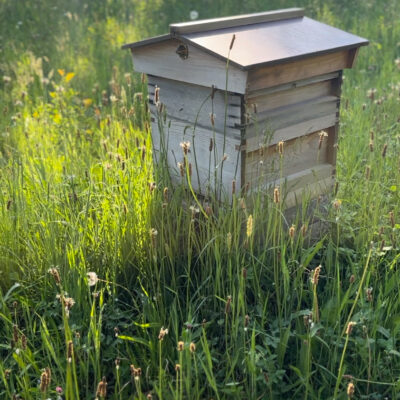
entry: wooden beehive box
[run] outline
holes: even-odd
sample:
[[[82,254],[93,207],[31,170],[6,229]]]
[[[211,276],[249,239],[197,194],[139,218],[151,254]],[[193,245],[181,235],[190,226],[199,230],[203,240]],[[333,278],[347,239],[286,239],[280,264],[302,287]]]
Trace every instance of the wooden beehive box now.
[[[198,192],[204,194],[218,187],[231,196],[233,180],[237,189],[262,190],[279,186],[284,191],[287,205],[293,206],[305,191],[316,197],[331,187],[335,170],[342,70],[353,66],[359,47],[368,44],[367,40],[305,17],[302,9],[294,8],[269,12],[170,25],[169,34],[125,45],[132,52],[135,71],[147,73],[152,126],[154,157],[156,161],[165,155],[172,178],[181,181],[183,159],[182,142],[190,142],[190,150],[186,158],[190,165],[192,186]]]

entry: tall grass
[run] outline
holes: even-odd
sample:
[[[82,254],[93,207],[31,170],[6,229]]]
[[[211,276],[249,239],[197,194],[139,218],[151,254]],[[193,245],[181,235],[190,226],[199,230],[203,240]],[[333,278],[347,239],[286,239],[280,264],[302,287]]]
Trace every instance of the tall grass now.
[[[267,192],[248,197],[238,191],[230,202],[202,201],[183,185],[171,185],[162,166],[153,166],[145,84],[142,77],[130,74],[131,59],[118,48],[123,42],[165,30],[167,22],[186,19],[193,4],[167,1],[135,2],[111,2],[72,3],[44,2],[23,6],[6,1],[0,2],[1,35],[8,45],[1,48],[0,145],[0,337],[0,398],[86,398],[141,399],[266,398],[343,399],[353,397],[381,399],[397,397],[399,362],[398,234],[399,226],[399,94],[400,70],[395,60],[400,57],[397,1],[344,5],[340,2],[302,2],[313,16],[371,39],[371,45],[361,51],[357,69],[345,72],[338,157],[337,193],[332,193],[323,215],[312,214],[307,201],[291,222],[285,218],[283,203]],[[225,2],[195,3],[201,18],[264,9],[256,0],[245,5]],[[317,237],[311,222],[320,217],[329,228]]]

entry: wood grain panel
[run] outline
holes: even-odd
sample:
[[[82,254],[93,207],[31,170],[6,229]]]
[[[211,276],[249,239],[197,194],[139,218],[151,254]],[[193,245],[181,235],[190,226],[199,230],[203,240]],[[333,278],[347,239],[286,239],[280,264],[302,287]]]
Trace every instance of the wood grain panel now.
[[[301,60],[271,66],[267,66],[255,69],[249,71],[248,82],[248,90],[253,91],[275,86],[314,76],[342,70],[351,66],[353,58],[349,51],[346,50],[312,57]]]
[[[171,176],[176,183],[182,180],[178,166],[178,162],[183,162],[184,157],[180,143],[186,141],[190,142],[190,151],[188,155],[188,162],[192,164],[192,183],[194,190],[204,195],[208,186],[212,188],[220,184],[222,174],[222,183],[228,195],[232,184],[232,180],[236,179],[238,188],[240,187],[241,160],[240,153],[240,140],[226,137],[224,144],[224,138],[220,135],[214,135],[212,131],[197,127],[193,133],[193,127],[180,121],[171,119],[164,124],[155,120],[152,124],[152,136],[155,161],[159,163],[161,152],[166,156]],[[209,151],[210,139],[213,139],[213,148],[211,152]],[[160,134],[160,125],[163,128]]]
[[[218,90],[214,92],[212,100],[211,95],[211,89],[205,87],[157,77],[148,76],[149,96],[152,112],[156,114],[156,108],[154,105],[154,98],[155,86],[159,87],[159,101],[165,105],[167,117],[187,122],[189,124],[193,124],[196,122],[199,127],[211,130],[213,129],[211,118],[211,114],[214,114],[214,129],[220,133],[224,133],[225,119],[226,115],[226,127],[225,132],[231,136],[240,138],[240,130],[238,127],[241,122],[241,95],[237,95],[227,92]]]
[[[255,151],[246,154],[245,165],[245,181],[252,183],[261,181],[266,182],[278,179],[282,176],[288,176],[303,170],[309,169],[319,165],[329,163],[329,157],[331,150],[329,144],[329,138],[324,137],[320,146],[320,136],[318,131],[309,135],[298,138],[284,143],[282,157],[279,153],[276,145]]]
[[[151,44],[143,47],[136,47],[131,49],[133,55],[134,69],[138,72],[142,72],[150,75],[162,77],[204,86],[211,88],[212,85],[219,89],[243,94],[246,90],[246,86],[247,72],[241,70],[231,65],[229,67],[228,83],[226,79],[227,74],[226,67],[226,62],[220,60],[189,44],[188,47],[189,55],[187,59],[181,59],[176,53],[176,48],[183,43],[175,39],[171,39],[160,43]]]

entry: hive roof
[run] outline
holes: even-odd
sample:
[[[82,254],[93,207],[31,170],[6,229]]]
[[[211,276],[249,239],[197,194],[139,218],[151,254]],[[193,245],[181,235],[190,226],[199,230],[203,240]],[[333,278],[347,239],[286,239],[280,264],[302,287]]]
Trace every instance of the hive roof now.
[[[304,16],[304,10],[299,8],[281,10],[223,18],[211,19],[185,23],[171,24],[169,34],[164,35],[124,45],[123,48],[137,48],[172,39],[178,39],[184,43],[192,45],[222,60],[227,60],[230,44],[235,34],[235,41],[229,56],[230,63],[244,70],[248,70],[257,66],[271,65],[289,61],[293,61],[311,56],[326,54],[341,50],[356,48],[368,44],[368,40]]]

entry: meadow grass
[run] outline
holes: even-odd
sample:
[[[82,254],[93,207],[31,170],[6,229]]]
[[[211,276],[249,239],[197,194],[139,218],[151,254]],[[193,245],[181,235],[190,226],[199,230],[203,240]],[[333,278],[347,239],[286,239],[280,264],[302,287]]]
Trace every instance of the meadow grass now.
[[[46,1],[23,4],[3,0],[0,4],[2,47],[0,65],[0,249],[0,398],[206,399],[302,398],[307,399],[398,398],[400,365],[399,338],[400,318],[399,279],[399,243],[400,51],[399,3],[394,0],[385,2],[302,1],[309,15],[372,40],[370,46],[361,50],[356,69],[345,72],[337,169],[337,186],[320,216],[310,212],[308,200],[290,223],[284,217],[284,205],[265,192],[248,198],[237,191],[230,203],[198,199],[184,184],[172,186],[162,166],[153,166],[145,78],[131,73],[131,58],[119,49],[123,43],[165,31],[169,22],[188,19],[191,2],[154,1],[74,2]],[[260,0],[245,3],[216,1],[195,3],[201,18],[263,10]],[[316,238],[311,231],[314,218],[323,218],[328,229]],[[275,2],[267,8],[290,7],[294,2]]]

